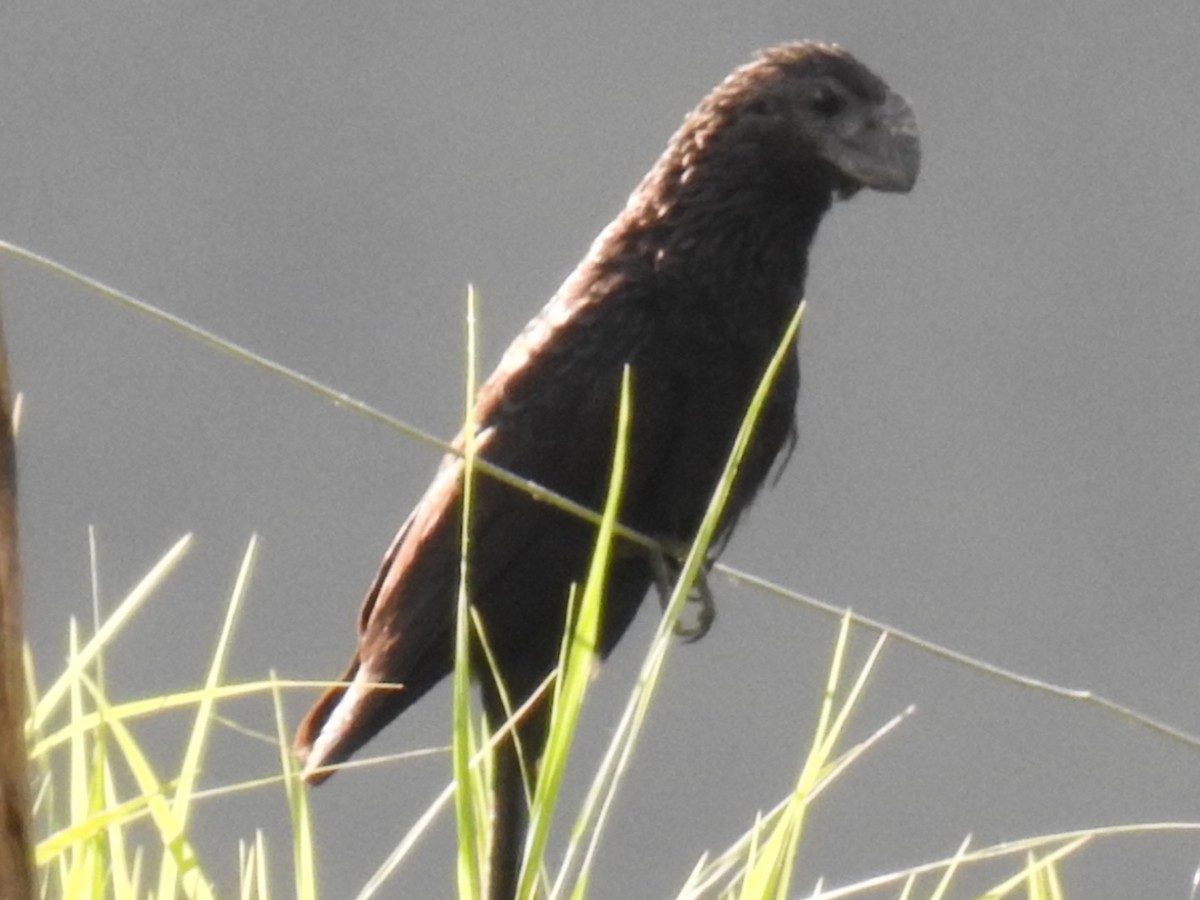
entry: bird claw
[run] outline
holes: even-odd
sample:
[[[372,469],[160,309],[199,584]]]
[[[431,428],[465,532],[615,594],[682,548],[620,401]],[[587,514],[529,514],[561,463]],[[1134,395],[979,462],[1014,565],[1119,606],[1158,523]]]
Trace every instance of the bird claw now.
[[[715,601],[708,585],[706,575],[702,572],[690,591],[686,603],[691,604],[698,604],[695,623],[691,625],[686,625],[680,620],[675,623],[675,633],[683,639],[685,643],[693,643],[704,637],[712,627],[716,617],[716,610]]]
[[[681,618],[674,624],[674,632],[687,643],[693,643],[701,639],[709,632],[716,618],[716,605],[706,577],[706,572],[703,570],[698,573],[696,580],[690,588],[685,602],[690,605],[698,604],[695,623],[690,625],[684,623]],[[661,609],[666,610],[678,575],[678,566],[662,554],[654,553],[651,557],[653,570]]]

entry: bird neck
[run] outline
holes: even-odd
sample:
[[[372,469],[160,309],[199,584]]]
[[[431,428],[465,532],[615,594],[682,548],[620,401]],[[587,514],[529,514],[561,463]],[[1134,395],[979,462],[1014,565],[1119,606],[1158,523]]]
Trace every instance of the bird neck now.
[[[706,160],[707,165],[684,165],[677,155],[667,154],[634,192],[614,231],[627,237],[624,251],[638,257],[670,302],[690,307],[689,314],[715,322],[732,337],[761,345],[766,334],[777,336],[802,296],[807,269],[808,251],[823,215],[832,204],[833,192],[819,172],[779,172],[744,155],[735,160]]]

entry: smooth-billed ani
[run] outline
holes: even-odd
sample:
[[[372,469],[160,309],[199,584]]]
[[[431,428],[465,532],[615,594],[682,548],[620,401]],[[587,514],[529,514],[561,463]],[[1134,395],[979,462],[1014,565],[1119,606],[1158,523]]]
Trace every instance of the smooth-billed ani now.
[[[603,503],[613,449],[616,404],[623,365],[632,366],[634,406],[621,519],[628,526],[677,546],[691,541],[726,459],[746,405],[803,291],[809,246],[834,198],[848,198],[862,188],[907,193],[918,175],[919,145],[914,117],[906,101],[846,52],[833,45],[804,42],[777,46],[732,73],[689,114],[666,150],[552,299],[515,340],[479,393],[477,452],[489,461],[595,509]],[[398,533],[366,598],[358,624],[358,649],[340,686],[326,692],[304,719],[295,743],[312,783],[329,776],[315,769],[345,760],[451,671],[459,561],[463,461],[448,454],[431,485]],[[474,481],[470,594],[514,705],[530,695],[556,663],[569,587],[584,578],[596,527],[482,474]],[[759,488],[793,429],[800,369],[793,350],[760,419],[721,526],[726,535]],[[524,833],[525,801],[515,760],[507,744],[499,751],[496,846],[491,868],[492,897],[511,897]],[[599,652],[607,656],[627,628],[656,576],[649,552],[624,542],[612,559]],[[523,744],[536,759],[542,744],[547,710],[538,707],[520,724]],[[485,666],[477,664],[486,711],[494,728],[504,721],[503,709]],[[378,681],[401,685],[403,689],[373,689]]]

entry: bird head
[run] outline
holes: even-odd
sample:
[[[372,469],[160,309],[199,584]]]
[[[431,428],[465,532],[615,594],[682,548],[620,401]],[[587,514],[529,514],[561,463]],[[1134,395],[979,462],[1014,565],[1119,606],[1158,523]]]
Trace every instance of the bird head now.
[[[915,117],[909,104],[877,76],[838,46],[804,41],[772,48],[730,75],[695,112],[699,120],[719,127],[701,129],[696,135],[702,145],[706,134],[727,142],[751,164],[769,165],[775,174],[810,188],[821,186],[844,198],[863,188],[904,193],[914,186],[919,171],[920,147]]]

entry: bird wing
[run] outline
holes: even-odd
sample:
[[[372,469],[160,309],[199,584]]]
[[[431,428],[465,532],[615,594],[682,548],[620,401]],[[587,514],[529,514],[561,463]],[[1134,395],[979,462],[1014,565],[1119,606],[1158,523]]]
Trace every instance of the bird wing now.
[[[512,344],[497,369],[481,389],[476,409],[478,456],[593,508],[601,504],[611,462],[612,440],[596,434],[615,435],[615,413],[621,362],[633,356],[646,334],[623,308],[633,300],[605,285],[603,314],[586,300],[599,294],[573,291],[571,280]],[[426,492],[396,536],[365,599],[360,617],[358,649],[340,685],[330,688],[308,713],[297,734],[296,747],[309,770],[344,760],[450,671],[456,589],[460,578],[461,515],[463,459],[448,454]],[[471,530],[476,537],[469,559],[472,601],[485,613],[510,592],[490,591],[535,544],[543,545],[546,528],[562,527],[563,514],[478,471],[473,483]],[[627,482],[627,490],[636,491],[638,484]],[[664,420],[646,428],[665,428]],[[453,444],[462,449],[462,434]]]

